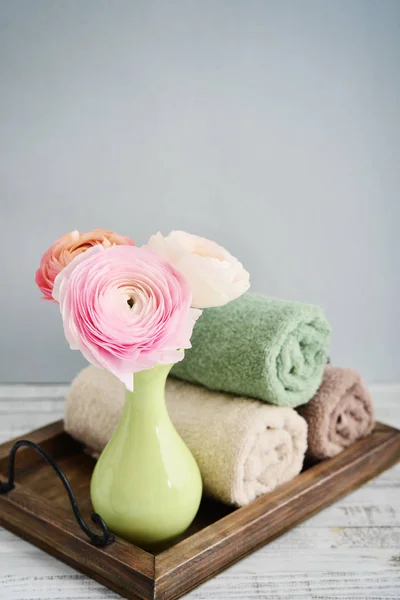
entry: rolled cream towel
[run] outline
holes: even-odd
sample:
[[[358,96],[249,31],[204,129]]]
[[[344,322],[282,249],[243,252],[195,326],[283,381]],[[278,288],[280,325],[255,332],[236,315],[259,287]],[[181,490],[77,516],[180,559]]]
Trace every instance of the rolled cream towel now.
[[[302,303],[271,298],[256,294],[246,293],[239,298],[221,307],[206,309],[196,323],[191,339],[192,347],[185,351],[185,358],[174,365],[171,374],[190,383],[203,385],[211,390],[222,391],[257,398],[276,405],[295,407],[306,403],[314,396],[322,380],[324,366],[327,360],[330,327],[321,308]]]
[[[301,471],[307,442],[307,424],[292,408],[271,406],[261,402],[240,397],[231,398],[228,394],[217,393],[169,377],[166,388],[167,406],[171,419],[177,430],[192,452],[199,466],[202,475],[205,493],[225,503],[240,506],[247,504],[260,495],[291,479]],[[119,421],[125,399],[124,386],[116,377],[105,370],[90,365],[74,379],[66,400],[65,429],[69,434],[96,452],[100,452],[111,437]]]
[[[308,423],[308,445],[307,456],[316,459],[323,459],[335,456],[358,439],[367,435],[372,431],[374,424],[374,413],[371,397],[360,376],[357,372],[351,369],[329,365],[325,367],[322,383],[315,396],[305,405],[298,408],[298,412]]]

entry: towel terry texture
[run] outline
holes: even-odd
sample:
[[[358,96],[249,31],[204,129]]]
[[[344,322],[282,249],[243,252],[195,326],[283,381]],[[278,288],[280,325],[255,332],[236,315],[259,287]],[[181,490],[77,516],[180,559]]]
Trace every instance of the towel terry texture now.
[[[321,308],[310,305],[270,298],[248,293],[222,307],[205,310],[195,326],[191,340],[192,348],[186,351],[184,360],[173,366],[172,375],[192,383],[201,384],[210,389],[258,398],[272,404],[295,407],[305,403],[312,398],[321,383],[330,336],[330,327]]]
[[[169,377],[166,388],[167,407],[172,421],[196,459],[202,475],[205,493],[225,503],[241,506],[250,502],[260,495],[291,479],[301,471],[307,442],[307,424],[292,408],[270,406],[256,400],[238,397],[232,398],[227,394],[214,392]],[[99,452],[104,448],[118,424],[125,399],[125,388],[117,378],[105,370],[90,366],[83,370],[74,380],[67,396],[65,419],[65,429],[75,438],[93,450]]]
[[[299,414],[303,416],[308,424],[308,446],[307,455],[316,459],[323,459],[335,456],[358,439],[367,435],[372,431],[374,424],[374,415],[372,401],[370,395],[358,373],[351,369],[327,365],[324,372],[323,381],[314,398],[307,404],[298,409]]]

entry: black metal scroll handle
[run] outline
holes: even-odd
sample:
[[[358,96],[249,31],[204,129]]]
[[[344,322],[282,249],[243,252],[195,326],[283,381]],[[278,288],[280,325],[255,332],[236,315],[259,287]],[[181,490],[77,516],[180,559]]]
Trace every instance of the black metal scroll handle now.
[[[93,532],[85,523],[81,515],[76,498],[68,481],[63,472],[52,457],[42,448],[38,445],[28,440],[20,440],[14,444],[10,452],[8,470],[8,483],[0,482],[0,494],[6,494],[14,488],[15,462],[16,453],[19,448],[25,446],[29,447],[37,451],[48,463],[54,470],[60,479],[68,495],[77,523],[90,540],[92,544],[99,547],[103,547],[115,541],[114,537],[109,531],[103,519],[96,512],[91,515],[92,521],[101,527],[102,535]]]

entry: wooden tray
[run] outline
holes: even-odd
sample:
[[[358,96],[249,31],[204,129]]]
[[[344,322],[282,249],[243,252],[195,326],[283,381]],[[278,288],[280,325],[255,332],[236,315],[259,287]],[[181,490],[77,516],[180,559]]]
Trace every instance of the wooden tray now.
[[[56,474],[36,452],[29,448],[20,448],[16,460],[16,487],[7,494],[0,496],[0,524],[15,533],[127,598],[146,600],[171,600],[179,597],[241,558],[265,544],[391,466],[400,459],[400,431],[378,423],[372,434],[334,458],[307,468],[293,480],[274,491],[261,497],[246,507],[235,509],[205,498],[194,523],[181,540],[159,553],[149,553],[119,538],[111,545],[104,548],[95,548],[75,522],[65,491]],[[84,517],[89,523],[92,510],[89,497],[89,486],[94,460],[83,452],[82,447],[63,431],[63,424],[60,420],[23,437],[39,444],[56,459],[72,485]],[[0,446],[0,481],[6,481],[9,451],[16,439]]]

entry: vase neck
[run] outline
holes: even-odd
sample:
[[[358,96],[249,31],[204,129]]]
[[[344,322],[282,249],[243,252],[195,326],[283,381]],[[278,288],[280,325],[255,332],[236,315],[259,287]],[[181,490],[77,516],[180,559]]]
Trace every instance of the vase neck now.
[[[165,385],[167,376],[173,365],[158,365],[148,370],[141,371],[134,374],[134,392],[126,390],[125,399],[124,416],[134,416],[135,419],[140,419],[140,415],[144,415],[148,418],[161,418],[168,414],[165,403]]]

